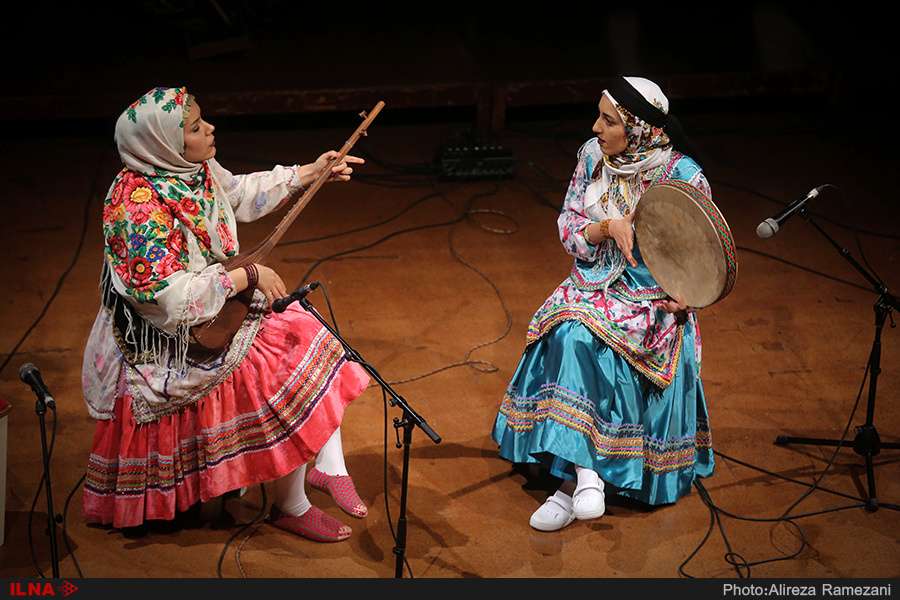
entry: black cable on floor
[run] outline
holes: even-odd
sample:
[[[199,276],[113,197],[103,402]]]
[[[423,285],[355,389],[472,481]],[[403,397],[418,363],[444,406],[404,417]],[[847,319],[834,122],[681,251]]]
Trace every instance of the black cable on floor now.
[[[368,140],[362,139],[357,144],[357,148],[362,157],[368,161],[399,175],[418,175],[427,177],[431,177],[437,174],[436,165],[432,162],[406,163],[393,163],[386,160],[381,157],[374,152]]]
[[[84,574],[74,551],[71,546],[67,528],[67,522],[68,508],[73,497],[76,492],[82,485],[86,478],[86,473],[78,481],[69,493],[65,502],[62,517],[63,518],[62,527],[63,540],[68,552],[72,559],[79,577],[83,579],[84,578]]]
[[[260,484],[261,494],[261,507],[260,511],[255,518],[238,532],[238,536],[243,531],[250,529],[250,530],[235,552],[235,561],[242,578],[248,578],[244,569],[241,560],[241,553],[246,545],[259,529],[265,518],[265,513],[268,502],[264,484]]]
[[[493,372],[498,369],[490,363],[470,360],[471,355],[477,350],[498,342],[506,337],[511,329],[512,321],[511,314],[499,289],[490,278],[460,255],[453,243],[453,228],[448,234],[448,243],[452,256],[459,262],[474,272],[492,287],[500,302],[506,317],[506,327],[500,336],[492,340],[475,346],[469,350],[461,362],[445,366],[423,374],[398,381],[389,382],[395,385],[416,381],[459,366],[487,365],[486,372]],[[349,249],[321,259],[314,264],[301,281],[306,281],[316,267],[329,260],[373,247],[401,234],[435,227],[450,226],[466,220],[474,220],[475,216],[487,214],[502,216],[512,220],[509,216],[502,212],[489,209],[472,208],[472,204],[476,199],[496,194],[500,190],[496,186],[492,191],[471,195],[461,215],[456,219],[438,224],[432,224],[399,230],[387,235],[372,243]],[[386,391],[382,389],[384,412],[384,469],[383,480],[386,518],[395,547],[398,543],[390,510],[388,482],[388,402]],[[518,225],[513,221],[515,228],[511,229],[492,228],[476,222],[477,226],[489,232],[500,234],[510,234],[517,231]],[[413,206],[436,196],[443,196],[443,192],[436,192],[420,199],[390,219],[381,223],[386,223],[405,213]],[[414,577],[408,558],[404,555],[404,563],[410,578]],[[357,228],[357,232],[372,227]],[[332,310],[332,320],[336,325],[336,321]]]
[[[749,517],[736,514],[721,508],[713,500],[708,491],[698,478],[693,482],[701,499],[710,511],[711,525],[705,536],[694,550],[678,568],[678,572],[684,577],[694,578],[686,572],[686,567],[707,542],[711,534],[713,523],[718,524],[727,552],[723,559],[735,569],[738,578],[751,578],[751,568],[761,565],[795,559],[803,552],[809,544],[802,528],[794,520],[852,508],[865,507],[864,503],[818,511],[798,516],[790,516],[791,511],[818,489],[821,482],[836,461],[839,451],[843,448],[861,399],[862,393],[869,375],[870,363],[868,363],[853,407],[841,436],[839,444],[835,448],[827,465],[817,476],[807,490],[778,517],[772,518]],[[751,562],[733,550],[721,522],[722,515],[737,520],[752,522],[786,523],[795,529],[800,540],[800,547],[789,555],[764,559]],[[762,471],[760,467],[750,467]],[[770,473],[775,476],[781,478],[778,474]]]
[[[0,373],[4,370],[26,340],[46,315],[51,305],[60,292],[67,278],[77,263],[83,250],[87,232],[90,208],[94,197],[97,192],[97,186],[101,170],[105,164],[106,151],[104,152],[98,162],[98,166],[90,185],[89,192],[84,203],[81,230],[78,243],[75,251],[69,264],[58,279],[53,291],[38,315],[9,353],[6,358],[0,366]]]
[[[491,287],[497,298],[506,320],[503,332],[495,338],[478,344],[469,349],[461,361],[449,364],[415,376],[388,382],[394,385],[405,384],[420,380],[451,369],[467,366],[483,373],[494,373],[500,369],[491,362],[471,359],[472,354],[476,351],[500,342],[508,336],[512,327],[512,316],[503,296],[497,285],[482,271],[464,259],[455,247],[453,240],[455,229],[451,229],[448,234],[448,244],[451,255],[455,260],[477,275]],[[496,187],[489,192],[474,195],[470,197],[463,211],[463,215],[466,219],[474,222],[476,226],[487,232],[503,235],[509,235],[515,233],[518,229],[518,223],[504,212],[492,209],[481,209],[472,207],[473,202],[478,198],[496,194],[500,189]],[[512,221],[514,227],[505,229],[489,227],[474,220],[475,216],[484,214],[500,216]]]
[[[794,262],[775,255],[741,245],[736,245],[736,249],[745,252],[763,257],[792,267],[805,272],[836,282],[862,290],[872,292],[871,288],[851,281],[840,278],[818,270]]]
[[[401,176],[390,178],[385,178],[374,175],[360,175],[354,177],[354,181],[366,185],[383,188],[392,189],[416,189],[421,188],[424,181],[418,178],[411,178],[407,176]]]
[[[268,503],[267,495],[264,484],[259,485],[261,496],[261,505],[260,510],[256,517],[251,521],[239,527],[228,539],[224,545],[217,562],[217,577],[221,579],[224,578],[222,570],[222,566],[229,547],[234,541],[238,537],[243,533],[252,527],[261,523],[265,517]],[[243,576],[243,569],[238,561],[239,568]]]
[[[511,229],[491,228],[476,222],[477,226],[492,233],[511,234],[517,230],[518,224],[508,215],[501,211],[473,208],[474,201],[480,198],[497,194],[500,187],[494,186],[492,190],[473,194],[468,200],[464,210],[453,220],[401,229],[390,233],[370,243],[337,252],[319,259],[312,264],[301,279],[301,283],[307,281],[316,268],[331,260],[372,248],[397,236],[428,229],[455,225],[466,220],[471,220],[475,215],[488,214],[502,216],[513,221],[515,228]],[[457,261],[476,273],[489,284],[497,295],[507,320],[506,327],[503,334],[493,340],[477,345],[469,350],[462,361],[443,366],[423,374],[396,381],[389,382],[396,385],[417,381],[447,370],[464,366],[468,366],[487,373],[495,372],[499,369],[494,365],[485,361],[471,360],[471,354],[480,349],[497,343],[506,337],[511,329],[511,315],[497,286],[482,272],[462,258],[452,245],[452,232],[448,241],[451,253]],[[443,192],[436,192],[442,197],[446,198]]]
[[[558,215],[562,211],[563,205],[563,201],[561,200],[557,203],[555,203],[549,199],[540,191],[534,187],[526,179],[521,179],[517,182],[536,198],[539,204],[551,210]]]
[[[492,369],[487,372],[496,371],[496,367],[482,361],[470,361],[471,354],[482,348],[498,342],[508,335],[512,322],[511,316],[499,289],[484,273],[461,257],[453,243],[453,229],[448,234],[448,243],[451,253],[457,261],[476,273],[489,284],[497,295],[506,316],[507,324],[503,333],[496,339],[477,345],[469,350],[462,361],[436,369],[427,373],[390,383],[396,385],[416,381],[459,366],[489,365]],[[306,281],[316,267],[335,258],[371,248],[401,234],[437,227],[450,226],[468,220],[474,219],[476,215],[492,214],[511,218],[504,213],[490,209],[473,208],[472,204],[476,199],[496,194],[500,190],[496,187],[489,192],[477,193],[470,197],[465,208],[459,217],[451,221],[403,229],[391,233],[372,243],[345,250],[317,261],[301,280]],[[390,510],[388,482],[388,402],[386,391],[382,389],[384,409],[384,475],[383,479],[386,517],[395,547],[398,543]],[[380,224],[388,222],[408,211],[412,206],[434,197],[444,197],[442,192],[435,192],[421,198],[396,215]],[[493,233],[506,234],[514,233],[517,229],[507,229],[491,228],[476,222],[480,228]],[[404,563],[410,578],[414,577],[408,558],[404,556]],[[357,228],[357,231],[372,228],[371,227]],[[336,325],[336,321],[332,310],[332,320]]]
[[[451,220],[424,225],[406,228],[394,231],[370,243],[334,253],[321,258],[315,261],[301,278],[301,282],[306,282],[310,276],[318,267],[332,259],[369,249],[381,244],[395,237],[406,234],[425,230],[449,226],[464,221],[467,215],[463,214]]]
[[[429,200],[440,197],[440,193],[432,192],[414,201],[392,216],[378,222],[330,234],[309,238],[281,242],[275,247],[283,247],[309,243],[333,239],[343,236],[370,230],[389,223],[402,216],[417,206]]]

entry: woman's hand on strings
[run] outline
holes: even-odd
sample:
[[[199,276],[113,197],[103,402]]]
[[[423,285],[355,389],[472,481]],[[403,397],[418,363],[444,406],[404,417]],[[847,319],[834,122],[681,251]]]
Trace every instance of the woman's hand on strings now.
[[[633,222],[635,213],[633,212],[623,218],[610,220],[608,228],[610,237],[614,239],[618,247],[627,261],[632,267],[636,267],[637,263],[633,256],[632,252],[634,247],[634,236]]]
[[[269,308],[273,305],[274,300],[284,297],[288,295],[285,284],[279,275],[272,268],[257,263],[258,281],[256,288],[263,292],[266,296]]]
[[[331,166],[331,172],[327,182],[345,181],[349,181],[353,172],[352,164],[364,164],[365,160],[359,157],[348,155],[344,159]],[[333,150],[323,153],[312,165],[312,180],[314,180],[339,156],[339,152]]]

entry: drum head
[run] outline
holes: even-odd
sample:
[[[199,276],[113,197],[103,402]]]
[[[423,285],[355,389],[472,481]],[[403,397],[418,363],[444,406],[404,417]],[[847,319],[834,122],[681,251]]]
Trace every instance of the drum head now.
[[[715,205],[698,190],[684,182],[667,182],[651,186],[642,196],[636,210],[635,221],[636,238],[644,261],[653,276],[666,293],[693,308],[709,306],[727,295],[733,285],[736,273],[733,241],[727,225]]]

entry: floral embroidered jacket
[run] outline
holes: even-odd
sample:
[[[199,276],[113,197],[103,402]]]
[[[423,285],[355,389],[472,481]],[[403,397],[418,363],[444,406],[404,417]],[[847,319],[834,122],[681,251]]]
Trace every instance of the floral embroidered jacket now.
[[[689,311],[687,324],[679,324],[675,315],[666,312],[658,304],[668,296],[655,281],[641,258],[637,239],[633,254],[638,263],[637,267],[626,266],[621,275],[611,283],[600,261],[601,247],[587,242],[582,232],[593,220],[585,213],[584,194],[603,155],[595,138],[579,149],[578,163],[568,189],[558,223],[560,238],[567,252],[575,257],[571,273],[536,312],[528,328],[527,344],[535,342],[559,323],[566,320],[578,320],[630,363],[634,368],[657,386],[666,387],[674,378],[682,345],[684,326],[695,327],[696,357],[699,363],[701,354],[699,329],[695,312]],[[697,162],[673,150],[670,160],[661,166],[641,173],[640,189],[642,194],[654,182],[675,179],[686,181],[710,195],[710,188]]]

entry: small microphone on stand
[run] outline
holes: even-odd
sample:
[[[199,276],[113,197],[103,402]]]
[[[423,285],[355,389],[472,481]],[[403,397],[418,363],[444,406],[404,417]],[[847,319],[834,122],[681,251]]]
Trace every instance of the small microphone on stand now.
[[[291,303],[304,299],[307,295],[320,286],[320,282],[314,281],[305,285],[293,292],[288,296],[281,298],[275,300],[272,305],[272,311],[279,313],[284,312]]]
[[[831,187],[831,184],[826,184],[812,189],[804,198],[792,202],[779,213],[773,217],[767,219],[760,223],[756,230],[757,236],[764,239],[774,236],[779,230],[781,225],[796,213],[804,209],[807,202],[812,199],[817,197],[824,188]]]
[[[31,363],[24,363],[19,370],[19,376],[21,380],[30,386],[37,397],[40,400],[52,408],[55,408],[55,401],[42,379],[40,372],[36,366]]]

